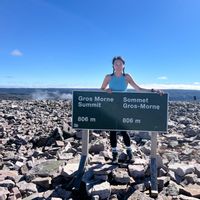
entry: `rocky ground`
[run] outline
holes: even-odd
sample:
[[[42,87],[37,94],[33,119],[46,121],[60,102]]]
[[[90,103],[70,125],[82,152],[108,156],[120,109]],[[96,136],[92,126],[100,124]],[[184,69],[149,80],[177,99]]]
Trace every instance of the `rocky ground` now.
[[[90,141],[88,165],[82,179],[79,191],[72,191],[70,183],[74,180],[79,164],[82,150],[81,131],[76,131],[71,128],[71,102],[66,100],[62,101],[45,100],[45,101],[24,101],[0,100],[0,200],[30,199],[91,199],[95,200],[102,199],[109,199],[148,200],[152,199],[149,194],[150,188],[149,180],[150,176],[149,164],[151,147],[150,136],[148,132],[130,132],[132,140],[132,149],[134,150],[135,162],[132,164],[125,164],[126,156],[121,136],[118,137],[121,164],[117,165],[111,165],[111,155],[108,132],[94,131],[90,131]],[[169,116],[168,133],[159,133],[158,138],[158,187],[159,191],[158,200],[191,200],[200,199],[200,103],[196,102],[169,102]]]

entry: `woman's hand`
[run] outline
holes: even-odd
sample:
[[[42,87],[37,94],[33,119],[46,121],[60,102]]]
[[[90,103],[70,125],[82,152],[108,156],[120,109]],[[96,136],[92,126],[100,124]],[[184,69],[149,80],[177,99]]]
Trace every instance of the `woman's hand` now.
[[[108,93],[112,93],[112,90],[109,88],[108,88],[104,90]]]
[[[164,93],[163,91],[154,89],[151,89],[151,92],[159,94],[162,96]]]
[[[101,88],[101,90],[106,91],[108,93],[112,93],[112,90],[110,88],[104,89],[106,88]]]

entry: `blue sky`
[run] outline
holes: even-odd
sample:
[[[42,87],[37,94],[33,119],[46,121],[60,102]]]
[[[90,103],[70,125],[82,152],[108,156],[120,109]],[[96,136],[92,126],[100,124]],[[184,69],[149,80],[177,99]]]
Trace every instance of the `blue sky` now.
[[[91,87],[100,88],[105,75],[112,72],[112,65],[111,63],[113,56],[119,55],[123,56],[126,61],[125,69],[127,73],[131,74],[136,83],[143,87],[150,88],[196,89],[200,90],[200,56],[200,0],[194,0],[93,0],[0,0],[0,87],[57,87],[68,88]]]

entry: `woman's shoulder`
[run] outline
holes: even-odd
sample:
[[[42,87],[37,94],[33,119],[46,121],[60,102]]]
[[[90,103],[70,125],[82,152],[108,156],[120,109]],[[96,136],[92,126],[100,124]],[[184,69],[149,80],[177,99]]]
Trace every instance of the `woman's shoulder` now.
[[[125,73],[125,77],[128,78],[132,78],[132,77],[129,73]]]
[[[131,74],[129,73],[125,73],[125,76],[127,76],[131,77]]]
[[[107,74],[105,77],[105,79],[110,80],[112,75],[113,74]]]
[[[108,78],[111,78],[113,74],[108,74],[104,77]]]

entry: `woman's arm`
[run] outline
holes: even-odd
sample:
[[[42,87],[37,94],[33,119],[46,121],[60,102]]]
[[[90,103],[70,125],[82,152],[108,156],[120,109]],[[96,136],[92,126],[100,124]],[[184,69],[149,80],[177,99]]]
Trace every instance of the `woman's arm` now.
[[[110,93],[111,92],[113,92],[108,88],[106,87],[108,86],[110,79],[110,75],[106,75],[102,84],[101,89],[104,90],[105,90]],[[106,90],[106,88],[107,88],[107,89]]]
[[[126,74],[126,79],[129,84],[137,91],[147,91],[147,89],[142,88],[138,85],[137,85],[130,74]]]
[[[151,92],[162,93],[164,92],[159,91],[161,90],[149,89],[141,88],[140,86],[135,83],[131,75],[130,74],[126,74],[126,79],[129,84],[137,91]]]

